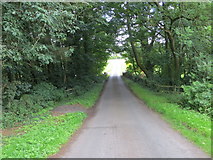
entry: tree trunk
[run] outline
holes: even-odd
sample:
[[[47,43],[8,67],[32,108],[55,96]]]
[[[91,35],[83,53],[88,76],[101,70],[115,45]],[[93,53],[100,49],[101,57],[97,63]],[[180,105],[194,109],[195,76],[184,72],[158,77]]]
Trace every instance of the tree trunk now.
[[[180,76],[180,64],[179,57],[176,55],[175,50],[176,50],[175,47],[175,43],[174,38],[170,30],[166,30],[165,28],[165,31],[168,37],[170,49],[171,49],[173,59],[172,76],[173,85],[177,85],[179,84]]]
[[[136,61],[136,63],[141,70],[142,70],[148,79],[150,77],[150,75],[145,67],[145,65],[144,67],[140,60],[138,56],[136,48],[134,44],[131,30],[130,21],[129,15],[127,15],[126,19],[127,17],[127,25],[126,23],[129,35],[130,43],[134,57]]]

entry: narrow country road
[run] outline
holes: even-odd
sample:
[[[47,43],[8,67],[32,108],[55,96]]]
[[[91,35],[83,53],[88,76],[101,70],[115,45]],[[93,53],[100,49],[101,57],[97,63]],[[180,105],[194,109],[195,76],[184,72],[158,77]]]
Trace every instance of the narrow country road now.
[[[139,100],[129,91],[120,77],[121,76],[111,76],[106,85],[103,93],[97,105],[96,112],[94,116],[86,122],[79,135],[58,153],[53,157],[64,158],[204,158],[208,156],[173,129],[163,120],[161,119],[159,115],[147,108],[145,104]]]

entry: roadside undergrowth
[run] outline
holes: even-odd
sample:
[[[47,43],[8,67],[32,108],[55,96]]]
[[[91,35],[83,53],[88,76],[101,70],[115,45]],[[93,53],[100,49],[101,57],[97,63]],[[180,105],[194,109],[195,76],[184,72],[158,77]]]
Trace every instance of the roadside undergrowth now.
[[[100,94],[104,85],[104,83],[99,83],[90,90],[84,94],[77,97],[71,101],[65,104],[73,105],[74,104],[79,104],[87,108],[90,108],[95,105],[96,102],[99,97]]]
[[[164,96],[144,88],[138,84],[126,78],[123,78],[125,82],[129,87],[139,98],[145,102],[147,106],[151,108],[161,114],[163,118],[167,121],[176,129],[183,135],[198,146],[203,150],[210,155],[211,155],[211,121],[210,117],[204,114],[201,114],[197,112],[191,110],[187,110],[182,108],[177,104],[169,102],[169,100]]]

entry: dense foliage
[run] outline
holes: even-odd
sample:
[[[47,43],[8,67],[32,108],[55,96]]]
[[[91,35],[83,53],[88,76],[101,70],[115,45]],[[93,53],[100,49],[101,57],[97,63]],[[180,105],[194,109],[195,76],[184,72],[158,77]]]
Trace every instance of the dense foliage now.
[[[3,79],[2,89],[3,93],[3,105],[5,121],[4,125],[8,126],[14,122],[16,116],[17,122],[30,116],[34,113],[53,104],[53,102],[59,101],[64,98],[71,95],[80,95],[91,88],[94,84],[103,80],[102,72],[109,56],[108,50],[114,41],[113,32],[108,29],[109,24],[103,16],[103,9],[100,4],[92,3],[88,4],[84,3],[20,3],[3,3],[3,17],[2,21],[3,25],[2,31],[3,41],[3,48],[1,56],[2,61]]]
[[[94,4],[89,5],[78,3],[3,3],[3,52],[2,56],[3,62],[3,69],[4,89],[7,84],[16,81],[27,82],[31,84],[36,84],[42,81],[48,81],[59,87],[70,85],[72,86],[73,81],[84,79],[91,79],[91,77],[100,73],[106,62],[108,55],[106,52],[109,44],[110,33],[105,29],[108,25],[106,21],[102,16],[102,11],[98,5]],[[97,12],[92,11],[97,9]]]
[[[160,79],[161,83],[171,85],[189,84],[190,80],[193,80],[192,74],[198,75],[197,79],[203,78],[209,81],[211,69],[206,67],[207,64],[209,68],[209,62],[212,57],[210,56],[211,48],[211,3],[173,3],[166,2],[162,3],[129,3],[117,5],[114,17],[114,21],[120,22],[121,25],[119,29],[121,34],[125,34],[127,39],[123,41],[124,45],[123,49],[127,52],[126,56],[129,57],[129,61],[132,65],[133,72],[137,72],[138,67],[146,77],[150,79]]]

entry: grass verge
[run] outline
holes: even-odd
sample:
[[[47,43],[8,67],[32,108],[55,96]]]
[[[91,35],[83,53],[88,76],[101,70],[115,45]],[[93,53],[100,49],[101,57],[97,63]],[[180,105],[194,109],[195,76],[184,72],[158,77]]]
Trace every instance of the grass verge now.
[[[68,113],[57,117],[49,116],[45,119],[34,124],[25,126],[20,130],[26,134],[19,135],[14,137],[4,139],[5,146],[4,144],[3,148],[2,153],[3,154],[2,158],[45,158],[52,154],[57,152],[62,144],[64,144],[69,138],[81,125],[83,121],[86,117],[86,114],[82,112],[77,112],[79,113]]]
[[[37,118],[33,118],[30,122],[22,127],[16,132],[21,133],[15,136],[3,137],[3,142],[2,151],[2,158],[46,158],[51,155],[58,152],[62,144],[66,143],[76,130],[79,129],[82,124],[84,119],[87,117],[86,113],[80,112],[72,113],[68,113],[60,116],[54,117],[50,115],[50,111],[54,107],[49,107],[42,110],[38,113],[36,113]],[[104,85],[104,82],[97,84],[90,90],[83,94],[77,97],[72,97],[72,100],[66,104],[80,104],[88,108],[92,107],[96,102]],[[62,101],[64,103],[70,100],[68,99]],[[58,102],[58,104],[62,104],[62,102]]]
[[[211,156],[211,119],[207,115],[201,114],[197,112],[180,108],[181,107],[176,104],[168,102],[170,101],[165,97],[160,95],[155,93],[155,92],[149,90],[142,87],[138,84],[128,79],[124,78],[123,78],[125,82],[136,95],[145,102],[147,106],[160,113],[166,121],[167,121],[176,129],[183,135],[191,141],[201,148],[207,153]]]

